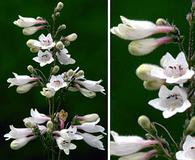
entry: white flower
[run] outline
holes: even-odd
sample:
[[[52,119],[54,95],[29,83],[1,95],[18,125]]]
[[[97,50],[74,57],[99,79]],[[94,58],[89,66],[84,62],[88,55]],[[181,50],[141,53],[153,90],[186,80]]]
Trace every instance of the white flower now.
[[[32,122],[33,124],[33,122],[37,124],[41,124],[46,122],[52,119],[48,116],[47,116],[44,114],[38,112],[37,109],[34,109],[34,111],[31,107],[30,113],[31,117],[26,118],[23,120],[25,124],[25,122]]]
[[[37,19],[29,17],[23,17],[19,15],[19,19],[18,20],[13,22],[13,23],[19,27],[23,28],[30,27],[37,24],[44,24],[48,22],[42,19]]]
[[[195,158],[195,138],[190,136],[189,134],[186,138],[186,139],[183,145],[183,151],[178,151],[176,154],[176,159],[179,160],[194,160]]]
[[[32,27],[24,28],[22,31],[24,35],[30,36],[31,35],[35,34],[36,32],[45,28],[44,26],[34,26]]]
[[[21,85],[16,88],[16,92],[20,94],[22,94],[26,93],[32,89],[37,83],[38,82],[32,82],[34,83],[29,83],[22,85]]]
[[[54,96],[55,94],[55,90],[52,88],[43,88],[43,89],[40,93],[44,96],[48,98],[50,98]]]
[[[179,84],[185,83],[188,79],[191,79],[194,74],[194,71],[191,69],[189,69],[188,63],[187,63],[185,55],[183,52],[180,52],[176,58],[176,59],[173,58],[171,54],[168,53],[162,57],[160,62],[162,67],[161,70],[157,69],[159,70],[154,69],[151,71],[151,75],[160,79],[162,79],[166,80],[166,83],[170,83],[170,84],[174,83]]]
[[[43,52],[40,50],[39,49],[38,56],[33,58],[33,60],[41,64],[39,65],[42,67],[53,62],[54,60],[51,53],[48,51]]]
[[[70,142],[73,140],[80,140],[84,138],[81,135],[77,134],[77,129],[75,127],[71,127],[71,126],[67,129],[63,129],[59,131],[55,131],[53,132],[55,136],[54,137],[56,140],[58,146],[61,151],[62,149],[65,153],[66,154],[68,155],[69,154],[69,150],[71,150],[76,149],[76,145]]]
[[[117,132],[111,131],[111,133],[113,137],[114,141],[111,141],[110,144],[110,154],[113,155],[119,156],[123,156],[135,153],[142,149],[147,148],[145,147],[150,147],[150,146],[158,143],[157,141],[153,140],[144,140],[143,138],[136,136],[119,136]]]
[[[81,133],[81,135],[83,138],[83,139],[86,143],[92,147],[96,148],[100,150],[105,150],[103,144],[100,140],[101,139],[104,137],[102,135],[96,136],[93,135],[88,133]]]
[[[66,65],[70,64],[74,64],[75,62],[75,60],[71,58],[71,57],[68,53],[67,55],[68,51],[65,47],[64,49],[60,50],[61,51],[56,53],[59,63],[62,64]]]
[[[50,33],[46,36],[43,34],[42,33],[39,37],[39,41],[37,40],[31,39],[27,41],[27,46],[31,48],[37,48],[45,50],[47,49],[48,50],[54,47],[55,45],[55,41],[54,43],[51,35]]]
[[[82,116],[78,116],[78,115],[74,117],[74,121],[75,120],[82,124],[84,123],[95,122],[100,119],[99,115],[95,113],[91,113],[93,114],[89,114]]]
[[[11,131],[3,136],[7,139],[4,140],[14,139],[16,139],[11,142],[10,147],[15,150],[22,148],[24,146],[30,141],[36,138],[38,136],[35,136],[33,130],[30,128],[16,128],[12,125],[10,125],[10,129]],[[41,134],[44,134],[46,131],[46,127],[44,126],[37,126]]]
[[[97,81],[87,80],[81,81],[83,80],[76,80],[75,82],[84,87],[90,91],[96,92],[100,92],[104,94],[105,94],[104,91],[105,91],[104,87],[99,84],[103,81],[101,80]]]
[[[96,121],[92,122],[83,123],[80,125],[76,125],[77,129],[80,129],[86,132],[93,133],[101,132],[104,133],[105,129],[105,128],[99,125],[96,124],[99,123],[100,119],[99,117]]]
[[[57,143],[57,144],[59,148],[59,149],[64,151],[66,155],[69,155],[70,150],[72,150],[76,149],[77,146],[75,144],[71,143],[71,141],[70,140],[66,140],[61,137],[57,137],[55,138]]]
[[[163,111],[163,116],[164,118],[168,118],[176,114],[177,113],[181,113],[183,112],[190,107],[191,107],[191,103],[190,102],[187,98],[187,92],[183,89],[185,88],[181,88],[177,86],[176,86],[171,90],[169,90],[166,86],[162,85],[159,91],[159,98],[153,99],[155,100],[150,100],[148,104],[157,109]]]
[[[27,143],[36,138],[35,136],[30,136],[32,137],[25,137],[18,139],[13,140],[10,145],[11,149],[16,150],[17,150],[25,146]]]
[[[58,75],[56,76],[52,75],[49,83],[47,83],[47,88],[51,88],[55,90],[56,91],[57,91],[62,88],[67,87],[67,83],[65,82],[64,81],[63,76],[62,75]]]
[[[6,81],[11,84],[8,86],[11,87],[15,85],[17,86],[24,85],[30,82],[33,82],[38,80],[39,79],[35,77],[31,77],[26,75],[19,75],[15,73],[13,73],[15,77],[16,78],[10,78]]]
[[[173,38],[171,37],[164,37],[160,38],[150,38],[138,40],[133,41],[129,44],[128,49],[131,54],[137,56],[142,56],[150,53],[156,49],[158,47],[164,44],[165,44],[169,43],[173,41]]]
[[[149,21],[144,21],[130,20],[122,16],[120,16],[122,23],[117,26],[118,27],[113,27],[111,30],[112,33],[123,39],[130,40],[135,40],[145,38],[153,34],[160,33],[165,33],[174,32],[174,27],[170,26],[162,26],[156,25],[153,23]]]
[[[150,150],[152,151],[144,152],[139,152],[125,156],[119,158],[119,160],[148,160],[155,156],[156,155],[156,151],[154,150]]]

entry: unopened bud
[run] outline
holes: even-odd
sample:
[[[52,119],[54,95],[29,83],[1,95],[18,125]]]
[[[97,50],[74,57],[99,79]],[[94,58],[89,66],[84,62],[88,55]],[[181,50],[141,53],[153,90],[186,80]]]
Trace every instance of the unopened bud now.
[[[169,24],[166,20],[162,18],[158,18],[156,21],[156,24],[159,25],[169,25]]]
[[[66,29],[66,26],[67,25],[63,24],[59,26],[57,30],[59,31],[57,32],[59,32]]]
[[[61,2],[59,2],[56,7],[55,10],[55,12],[58,12],[62,10],[64,6],[65,5]]]
[[[55,16],[57,17],[60,16],[60,12],[55,12]]]
[[[47,124],[47,130],[48,132],[52,132],[53,130],[53,122],[52,121],[48,121]]]
[[[32,122],[34,121],[30,119],[32,118],[25,118],[23,121],[25,126],[28,128],[32,128],[36,127],[36,123],[34,122]]]
[[[64,41],[63,42],[66,47],[70,45],[70,41],[66,41],[68,40]]]
[[[95,122],[99,119],[99,115],[95,113],[91,114],[90,114],[83,116],[77,116],[74,118],[78,121],[79,121],[80,124],[86,123]]]
[[[33,66],[32,65],[28,65],[27,68],[27,69],[30,73],[34,73],[35,70]]]
[[[186,130],[186,135],[189,134],[193,134],[191,133],[195,132],[195,116],[193,117],[192,117],[188,126]]]
[[[143,84],[144,88],[148,90],[156,90],[160,89],[160,88],[165,82],[164,81],[159,79],[160,80],[158,80],[144,81]]]
[[[41,49],[37,48],[30,48],[30,52],[35,53],[36,53]]]
[[[68,69],[67,75],[68,77],[72,77],[75,73],[71,68],[69,71]]]
[[[71,41],[71,42],[76,40],[78,36],[76,33],[73,33],[64,38],[67,39],[65,40]]]
[[[84,76],[84,71],[83,70],[79,70],[75,75],[76,78]]]
[[[190,25],[192,21],[193,20],[192,15],[193,14],[189,13],[186,15],[186,19],[189,23]]]
[[[16,92],[20,94],[22,94],[26,93],[32,89],[37,83],[38,82],[33,82],[35,83],[28,83],[23,85],[19,85],[16,89]]]
[[[55,65],[52,70],[51,74],[57,74],[59,72],[60,68],[58,65]]]
[[[56,45],[56,48],[60,50],[62,50],[64,48],[64,44],[60,41],[58,41]]]
[[[138,123],[142,128],[150,133],[152,133],[156,132],[156,130],[154,126],[152,124],[150,120],[147,116],[143,115],[138,118]]]

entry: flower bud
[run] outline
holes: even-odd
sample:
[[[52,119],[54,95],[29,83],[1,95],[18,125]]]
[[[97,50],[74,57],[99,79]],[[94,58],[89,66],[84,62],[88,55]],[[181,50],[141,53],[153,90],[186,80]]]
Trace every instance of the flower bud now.
[[[68,77],[72,77],[75,73],[71,68],[69,71],[68,69],[67,75]]]
[[[73,33],[65,37],[65,39],[71,42],[76,40],[78,36],[76,33]]]
[[[136,69],[136,73],[137,77],[141,79],[141,80],[148,81],[154,80],[158,79],[156,78],[151,75],[151,71],[154,69],[158,69],[160,70],[161,68],[155,65],[151,64],[142,64]]]
[[[52,70],[51,74],[57,74],[59,72],[60,68],[58,65],[55,65]]]
[[[56,45],[56,48],[60,50],[62,50],[64,48],[64,44],[60,41],[58,41]]]
[[[75,75],[76,78],[84,76],[84,71],[83,70],[79,70]]]
[[[150,120],[147,116],[143,115],[138,118],[138,123],[142,128],[150,133],[152,133],[156,132],[156,130],[154,126],[152,124]]]
[[[60,12],[55,12],[55,16],[57,17],[60,16]]]
[[[169,25],[169,24],[166,20],[162,18],[158,18],[156,21],[156,24],[160,26],[163,25]]]
[[[63,42],[66,47],[70,45],[70,41],[65,40],[64,42],[63,40]]]
[[[36,53],[41,49],[37,48],[30,48],[30,52],[35,53]]]
[[[138,40],[133,41],[129,44],[128,49],[130,53],[131,54],[135,56],[141,56],[146,55],[150,53],[155,50],[155,49],[161,45],[166,44],[172,42],[173,42],[174,39],[171,37],[164,37],[160,38],[150,38]]]
[[[31,73],[32,73],[36,72],[33,66],[32,65],[28,65],[27,68],[27,70]]]
[[[55,10],[55,12],[58,12],[62,10],[64,6],[65,5],[61,2],[59,2],[56,7]]]
[[[30,118],[25,118],[23,121],[25,126],[28,128],[32,128],[36,127],[36,123]]]
[[[55,90],[51,88],[43,88],[43,89],[40,93],[44,96],[48,98],[50,98],[54,96],[55,94]]]
[[[59,26],[57,30],[59,31],[57,32],[59,32],[66,29],[66,26],[67,25],[63,24]]]
[[[33,82],[35,83],[29,83],[22,85],[21,85],[16,88],[16,92],[20,94],[22,94],[26,93],[32,89],[37,83],[38,82]]]
[[[78,121],[79,121],[80,124],[86,123],[95,122],[99,119],[99,115],[95,113],[91,114],[90,114],[83,116],[77,116],[74,118]]]
[[[31,35],[35,34],[38,30],[40,30],[44,29],[44,26],[34,26],[32,27],[24,28],[22,32],[23,32],[23,34],[28,36]]]
[[[191,133],[195,132],[195,117],[194,115],[191,119],[189,124],[186,130],[186,135],[189,134],[193,134]]]
[[[165,82],[165,81],[158,79],[160,80],[158,80],[144,81],[143,84],[144,88],[148,90],[156,90],[160,89],[160,88]]]
[[[52,132],[53,130],[53,122],[52,121],[48,121],[47,124],[47,130],[48,132]]]
[[[17,150],[23,147],[30,141],[35,138],[34,137],[34,136],[30,137],[26,137],[17,139],[13,141],[12,141],[10,145],[11,149],[16,150]]]

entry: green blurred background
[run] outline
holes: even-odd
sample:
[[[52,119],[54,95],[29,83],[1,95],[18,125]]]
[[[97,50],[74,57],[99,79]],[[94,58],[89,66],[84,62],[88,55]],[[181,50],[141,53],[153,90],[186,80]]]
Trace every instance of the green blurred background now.
[[[177,114],[169,119],[163,119],[161,111],[156,110],[148,105],[147,102],[152,99],[157,98],[157,91],[148,91],[143,88],[142,81],[137,78],[135,74],[135,71],[138,66],[143,63],[150,63],[159,64],[160,58],[167,52],[171,52],[175,57],[179,52],[177,45],[171,44],[164,46],[160,47],[150,54],[146,56],[142,57],[135,57],[129,54],[128,50],[128,46],[129,42],[121,39],[111,34],[111,80],[112,78],[111,87],[111,129],[114,130],[123,135],[137,135],[144,136],[145,132],[139,127],[137,123],[137,119],[140,115],[144,114],[150,117],[152,121],[156,121],[161,123],[167,127],[174,136],[178,142],[182,133],[182,126],[184,122],[185,114]],[[181,0],[148,0],[150,1],[143,0],[139,0],[135,1],[131,0],[112,0],[111,5],[111,26],[116,26],[120,21],[119,15],[122,15],[130,19],[147,20],[155,22],[157,18],[163,18],[168,19],[170,23],[176,24],[180,29],[182,34],[184,35],[186,39],[185,43],[187,43],[188,33],[188,24],[186,20],[186,16],[191,6],[191,1]],[[118,158],[112,157],[113,160]]]
[[[0,106],[0,159],[3,160],[8,159],[13,160],[22,159],[26,160],[37,159],[43,160],[46,159],[46,154],[42,147],[40,142],[37,140],[31,142],[21,149],[17,151],[14,151],[9,148],[10,141],[5,142],[3,136],[5,133],[9,132],[9,125],[12,124],[16,127],[20,128],[24,127],[22,119],[29,116],[30,108],[36,108],[42,113],[48,114],[46,99],[40,95],[40,88],[35,88],[27,94],[21,95],[17,94],[14,87],[8,89],[8,83],[6,82],[9,77],[13,77],[12,72],[15,72],[19,74],[29,74],[26,68],[31,63],[34,67],[39,65],[31,59],[37,55],[32,53],[31,54],[25,43],[30,38],[37,38],[41,32],[39,32],[30,37],[22,35],[22,30],[14,25],[13,24],[14,20],[18,19],[18,15],[33,17],[41,16],[49,20],[52,12],[58,1],[56,0],[15,0],[0,1],[1,40],[0,55],[0,84],[1,82],[0,97],[1,102]],[[78,66],[85,71],[86,78],[93,80],[103,79],[102,85],[107,89],[107,1],[103,0],[99,0],[95,2],[91,0],[82,0],[76,1],[68,0],[64,0],[64,8],[58,22],[64,23],[68,26],[64,32],[64,36],[74,32],[78,33],[78,37],[77,41],[73,42],[68,49],[73,58],[78,62],[74,65],[63,66],[61,72],[68,70],[70,68],[74,69]],[[100,124],[106,128],[107,128],[107,96],[98,93],[95,99],[89,99],[83,96],[79,93],[70,93],[70,92],[65,95],[65,101],[62,107],[69,112],[70,118],[77,114],[82,115],[97,112],[101,118]],[[90,159],[101,160],[107,159],[107,155],[106,151],[100,151],[97,149],[90,147],[85,142],[74,142],[78,144],[78,148],[71,152],[70,156],[65,159],[75,160],[79,159],[92,160]],[[103,141],[105,146],[107,146],[107,138],[105,137]]]

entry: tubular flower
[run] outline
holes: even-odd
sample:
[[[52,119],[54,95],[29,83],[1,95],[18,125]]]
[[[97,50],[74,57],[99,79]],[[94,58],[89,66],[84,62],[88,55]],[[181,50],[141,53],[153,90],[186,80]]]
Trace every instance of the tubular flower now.
[[[191,79],[194,74],[194,72],[191,68],[190,70],[184,53],[182,52],[180,52],[175,59],[173,58],[171,54],[168,53],[162,57],[160,63],[162,67],[163,68],[156,70],[157,69],[153,69],[151,72],[151,75],[157,78],[162,79],[166,81],[166,83],[168,83],[173,84],[171,83],[181,84],[185,83],[187,80]]]
[[[191,107],[191,103],[190,102],[187,98],[187,93],[184,88],[179,88],[181,87],[176,86],[171,90],[169,90],[166,86],[162,85],[159,91],[159,98],[154,99],[149,101],[148,104],[157,109],[163,111],[163,117],[165,118],[169,118],[177,113],[181,113],[183,112],[190,107]]]
[[[122,23],[120,23],[117,27],[113,27],[111,30],[112,33],[121,38],[127,40],[135,40],[145,38],[154,34],[159,33],[165,33],[174,32],[175,30],[176,29],[172,26],[162,25],[156,25],[152,22],[148,21],[146,21],[130,20],[122,16],[120,16]]]
[[[16,128],[12,125],[10,125],[10,129],[11,131],[3,136],[7,139],[6,140],[12,139],[16,139],[11,142],[10,146],[13,150],[17,150],[23,147],[24,146],[30,141],[36,138],[38,136],[34,135],[33,129],[29,128]],[[46,127],[44,126],[37,126],[39,130],[40,133],[43,134],[46,132]]]
[[[8,86],[10,87],[15,86],[19,86],[27,84],[31,82],[37,81],[39,79],[35,77],[31,77],[26,75],[19,75],[15,73],[12,74],[16,77],[14,78],[10,78],[6,81],[11,84]]]
[[[155,156],[156,154],[156,150],[150,150],[152,151],[144,152],[139,152],[132,154],[131,154],[127,156],[120,157],[119,160],[148,160]]]
[[[30,36],[31,35],[35,34],[36,32],[45,28],[44,26],[34,26],[32,27],[24,28],[22,31],[24,35]]]
[[[113,137],[114,141],[111,141],[110,145],[111,149],[111,155],[122,156],[124,156],[132,154],[137,152],[143,149],[151,146],[158,143],[157,141],[153,140],[146,140],[140,137],[136,136],[119,136],[117,132],[111,131],[111,133]]]
[[[129,44],[128,49],[131,54],[137,56],[141,56],[146,55],[150,53],[156,49],[158,47],[164,44],[166,44],[174,41],[175,40],[171,37],[164,37],[160,38],[150,38],[138,40],[133,41]]]
[[[26,118],[23,120],[24,122],[27,121],[31,121],[32,123],[41,124],[46,122],[52,119],[48,116],[47,116],[44,114],[38,112],[37,109],[34,109],[34,111],[31,107],[30,113],[31,117]]]
[[[70,54],[66,54],[68,53],[68,50],[65,48],[56,53],[58,61],[59,61],[59,63],[64,65],[73,64],[76,62],[74,59],[72,59]]]
[[[37,19],[29,17],[23,17],[19,15],[19,19],[18,20],[13,22],[13,23],[19,27],[24,28],[30,27],[34,25],[41,24],[47,24],[47,21],[46,21],[42,19],[37,18]]]
[[[100,150],[105,150],[103,144],[100,140],[101,139],[104,137],[103,135],[95,136],[91,134],[87,133],[81,133],[81,137],[82,136],[84,141],[90,146],[96,148]]]
[[[186,138],[186,139],[183,145],[183,149],[182,151],[178,151],[176,154],[176,159],[179,160],[194,160],[195,158],[195,138],[190,136],[189,134]]]

